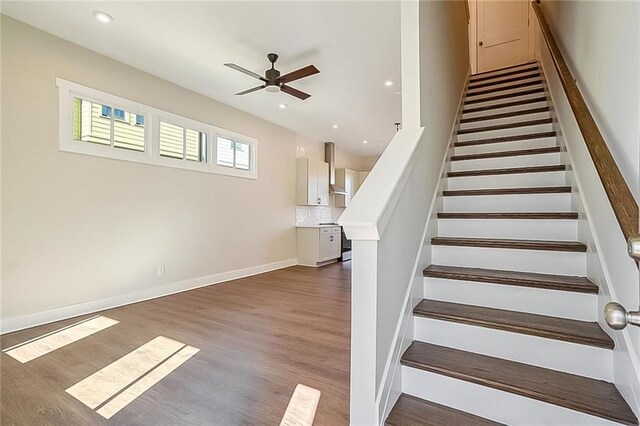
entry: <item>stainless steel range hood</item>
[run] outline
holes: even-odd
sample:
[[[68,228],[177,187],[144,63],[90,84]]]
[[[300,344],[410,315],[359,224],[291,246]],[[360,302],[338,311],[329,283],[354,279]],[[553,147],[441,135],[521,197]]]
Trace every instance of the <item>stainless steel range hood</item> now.
[[[329,185],[330,193],[342,195],[346,195],[345,189],[337,186],[335,178],[335,144],[332,142],[327,142],[324,144],[325,148],[325,160],[329,165]]]

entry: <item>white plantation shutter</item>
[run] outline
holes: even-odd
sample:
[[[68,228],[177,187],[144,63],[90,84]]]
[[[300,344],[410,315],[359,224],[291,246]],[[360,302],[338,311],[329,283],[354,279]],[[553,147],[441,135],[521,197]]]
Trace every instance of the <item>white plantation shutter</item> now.
[[[251,145],[247,143],[237,141],[224,137],[218,135],[217,142],[217,164],[221,166],[234,168],[247,171],[251,169]]]
[[[221,137],[217,137],[217,164],[221,166],[230,167],[234,167],[234,141]]]
[[[242,170],[249,170],[250,166],[250,145],[245,143],[235,142],[235,152],[236,154],[235,167]]]
[[[159,134],[160,156],[178,159],[184,159],[197,162],[206,162],[206,134],[198,131],[169,123],[161,121]]]

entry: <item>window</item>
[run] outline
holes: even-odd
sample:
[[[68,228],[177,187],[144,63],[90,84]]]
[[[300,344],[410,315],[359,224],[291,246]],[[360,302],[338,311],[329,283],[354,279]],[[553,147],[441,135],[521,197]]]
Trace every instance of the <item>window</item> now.
[[[161,121],[159,133],[160,144],[160,156],[191,161],[206,162],[206,151],[207,137],[206,133]]]
[[[60,150],[64,151],[164,166],[257,179],[257,156],[258,140],[173,114],[60,79],[56,79],[59,90]]]
[[[251,145],[250,144],[232,140],[221,136],[217,137],[217,163],[219,166],[235,168],[241,170],[250,170]]]
[[[120,109],[115,109],[114,112],[114,118],[121,121],[126,121],[125,116],[125,111],[124,111]]]
[[[110,117],[111,115],[111,107],[103,105],[101,109],[101,115],[104,117]]]
[[[125,111],[118,109],[114,109],[114,118],[111,117],[112,107],[85,99],[74,97],[73,102],[73,118],[72,123],[74,140],[81,142],[87,142],[95,144],[106,145],[114,148],[130,150],[142,152],[145,150],[145,131],[144,126],[134,126],[126,122],[114,121],[118,116],[125,117]]]

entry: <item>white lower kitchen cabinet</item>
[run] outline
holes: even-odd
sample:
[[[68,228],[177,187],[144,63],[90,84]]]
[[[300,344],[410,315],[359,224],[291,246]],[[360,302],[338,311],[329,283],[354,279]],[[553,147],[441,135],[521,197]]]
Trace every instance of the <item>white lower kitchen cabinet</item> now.
[[[311,226],[309,227],[297,227],[297,258],[300,265],[316,267],[335,262],[341,255],[341,228],[338,226]]]

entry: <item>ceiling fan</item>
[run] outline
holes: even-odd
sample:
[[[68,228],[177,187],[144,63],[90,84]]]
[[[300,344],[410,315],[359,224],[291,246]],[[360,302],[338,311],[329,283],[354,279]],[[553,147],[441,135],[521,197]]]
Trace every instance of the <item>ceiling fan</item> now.
[[[265,89],[269,92],[277,92],[281,91],[298,98],[304,100],[310,97],[311,95],[286,85],[291,82],[297,80],[319,73],[319,71],[315,66],[310,65],[281,76],[280,70],[275,69],[274,65],[278,58],[278,54],[270,53],[266,56],[271,63],[271,68],[265,71],[265,77],[232,63],[223,64],[226,66],[260,80],[265,84],[237,93],[235,95],[244,95],[258,90]]]

